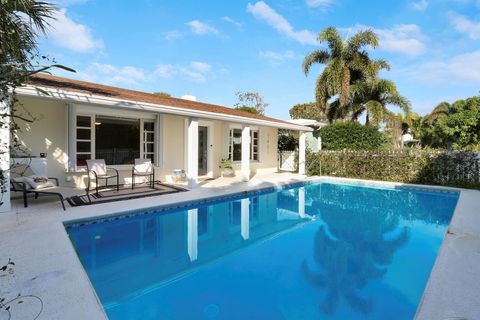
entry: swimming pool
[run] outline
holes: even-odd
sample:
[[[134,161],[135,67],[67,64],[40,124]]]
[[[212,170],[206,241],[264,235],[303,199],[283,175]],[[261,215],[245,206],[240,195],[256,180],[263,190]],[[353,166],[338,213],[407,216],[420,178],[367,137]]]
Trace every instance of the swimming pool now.
[[[71,240],[110,319],[395,319],[413,318],[458,199],[458,194],[409,190],[374,188],[324,183],[312,183],[219,199],[205,203],[143,214],[66,226]]]

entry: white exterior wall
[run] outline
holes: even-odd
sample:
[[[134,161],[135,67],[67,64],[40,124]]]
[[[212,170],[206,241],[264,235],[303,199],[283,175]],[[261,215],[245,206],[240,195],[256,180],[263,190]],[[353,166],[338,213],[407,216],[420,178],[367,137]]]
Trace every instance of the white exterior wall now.
[[[47,99],[19,97],[24,109],[38,119],[32,124],[20,123],[21,129],[18,135],[22,143],[30,152],[32,156],[37,156],[41,153],[47,153],[48,175],[59,178],[59,183],[63,186],[73,186],[82,188],[86,187],[87,177],[85,170],[80,169],[76,172],[68,171],[68,109],[66,103]],[[186,139],[185,116],[162,114],[160,133],[160,139],[156,143],[161,149],[159,153],[162,156],[156,169],[156,180],[168,181],[174,169],[186,169]],[[252,127],[260,130],[259,141],[259,161],[251,161],[250,168],[252,176],[258,172],[277,172],[277,149],[278,129],[273,127]],[[213,133],[208,148],[211,148],[210,170],[215,178],[222,174],[219,167],[221,159],[228,157],[228,136],[229,128],[233,125],[240,125],[217,120],[203,119],[199,118],[199,126],[207,124]],[[113,114],[117,111],[117,116],[132,117],[139,115],[143,117],[156,117],[154,113],[136,113],[132,111],[119,111],[111,108],[77,105],[77,113],[94,112],[101,114]],[[120,183],[130,183],[131,177],[131,165],[116,166],[120,174]],[[234,164],[237,175],[241,174],[240,162]]]

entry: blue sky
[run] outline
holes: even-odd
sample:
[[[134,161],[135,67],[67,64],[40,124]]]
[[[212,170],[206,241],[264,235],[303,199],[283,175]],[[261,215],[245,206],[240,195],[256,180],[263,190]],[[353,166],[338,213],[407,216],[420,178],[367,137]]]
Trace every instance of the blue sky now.
[[[335,26],[344,34],[367,28],[375,29],[380,39],[380,47],[371,53],[374,57],[388,59],[393,69],[381,75],[395,81],[401,93],[411,101],[413,110],[424,115],[441,101],[452,101],[478,94],[480,87],[480,0],[406,0],[402,1],[308,0],[223,1],[219,0],[188,1],[184,0],[168,1],[141,0],[135,1],[93,0],[56,0],[60,10],[47,38],[40,40],[40,51],[61,63],[77,70],[77,74],[55,73],[63,76],[149,92],[164,91],[178,97],[187,94],[195,95],[201,101],[228,106],[235,104],[235,91],[255,91],[260,93],[269,104],[266,115],[288,120],[288,109],[295,104],[313,101],[315,80],[323,67],[314,67],[307,78],[302,72],[301,65],[306,54],[319,47],[316,37],[319,31],[329,26]]]

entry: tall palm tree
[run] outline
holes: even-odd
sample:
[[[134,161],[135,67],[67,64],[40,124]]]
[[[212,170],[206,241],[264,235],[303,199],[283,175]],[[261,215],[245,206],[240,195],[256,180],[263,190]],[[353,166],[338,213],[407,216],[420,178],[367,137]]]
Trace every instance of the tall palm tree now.
[[[407,115],[410,111],[410,103],[405,97],[401,96],[396,87],[395,83],[389,80],[373,77],[365,81],[361,81],[354,83],[351,87],[351,98],[348,104],[348,108],[351,114],[352,120],[357,120],[361,114],[366,113],[366,124],[372,124],[377,125],[382,121],[386,122],[396,115],[388,109],[388,105],[394,105],[398,107]]]
[[[372,30],[365,30],[359,32],[349,39],[348,38],[343,41],[337,29],[333,27],[329,27],[320,32],[317,40],[321,43],[326,42],[329,49],[321,49],[313,51],[305,57],[303,64],[303,71],[307,76],[313,64],[317,63],[326,65],[320,76],[317,78],[315,92],[317,104],[325,111],[329,108],[328,100],[337,95],[338,95],[337,103],[333,105],[337,112],[327,112],[332,116],[340,114],[340,109],[345,106],[350,96],[350,85],[357,81],[362,80],[374,75],[381,69],[389,69],[388,63],[383,60],[372,60],[364,48],[368,46],[374,48],[378,46],[378,38]],[[330,117],[330,121],[335,120]]]

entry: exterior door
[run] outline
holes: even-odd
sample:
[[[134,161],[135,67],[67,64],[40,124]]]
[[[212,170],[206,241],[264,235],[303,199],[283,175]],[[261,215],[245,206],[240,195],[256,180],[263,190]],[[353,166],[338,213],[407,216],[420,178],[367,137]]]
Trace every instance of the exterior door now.
[[[208,171],[207,165],[208,145],[208,127],[200,126],[199,125],[198,140],[198,175],[206,175]]]

